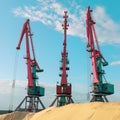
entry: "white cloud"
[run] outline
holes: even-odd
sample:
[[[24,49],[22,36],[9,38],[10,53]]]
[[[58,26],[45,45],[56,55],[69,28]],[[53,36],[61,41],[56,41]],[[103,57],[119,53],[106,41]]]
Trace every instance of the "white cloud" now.
[[[2,95],[9,94],[11,93],[12,86],[12,82],[14,81],[8,80],[0,80],[0,86],[1,84],[0,91],[0,95],[1,95],[4,94]],[[15,85],[17,92],[21,89],[26,87],[27,86],[27,82],[26,81],[22,81],[16,80]]]
[[[61,25],[63,21],[62,15],[63,17],[63,11],[67,10],[69,15],[69,17],[68,21],[70,26],[69,25],[68,34],[70,35],[79,37],[83,39],[84,39],[86,35],[85,34],[85,13],[86,11],[82,9],[82,7],[74,2],[72,3],[74,4],[70,4],[70,2],[68,2],[69,6],[69,8],[65,7],[61,4],[57,2],[55,1],[57,0],[45,0],[47,1],[41,0],[37,0],[38,2],[38,6],[29,6],[19,7],[14,9],[13,12],[16,16],[19,16],[24,18],[28,18],[32,20],[33,21],[38,21],[46,25],[48,25],[52,27],[56,30],[61,32],[63,31]],[[117,38],[120,38],[120,24],[115,22],[106,12],[104,7],[98,6],[96,6],[96,7],[92,14],[93,14],[93,18],[97,24],[95,26],[98,38],[98,40],[102,43],[120,43],[120,40]]]
[[[117,38],[120,38],[120,33],[119,35],[120,31],[120,24],[115,22],[115,21],[110,18],[110,17],[106,12],[104,8],[105,7],[97,6],[95,10],[93,11],[93,15],[94,19],[97,24],[96,23],[96,28],[98,39],[101,43],[120,43],[120,40]]]
[[[120,61],[114,61],[116,62],[113,62],[109,65],[120,65]]]
[[[26,95],[26,89],[25,89],[27,85],[27,82],[22,80],[20,81],[21,80],[16,80],[15,83],[15,88],[13,91],[12,86],[12,82],[14,81],[10,80],[0,80],[0,87],[1,85],[0,90],[0,97],[1,95],[0,104],[1,102],[0,107],[2,109],[7,109],[7,110],[9,109],[9,105],[12,104],[11,101],[15,101],[12,103],[14,103],[14,107],[16,107],[22,99],[22,97]]]
[[[84,20],[83,20],[85,17],[84,11],[82,10],[80,6],[76,6],[76,10],[74,6],[74,12],[75,13],[71,14],[69,9],[65,7],[63,7],[63,5],[59,3],[58,3],[54,0],[55,1],[49,0],[44,1],[42,0],[36,0],[40,3],[39,4],[38,6],[34,6],[33,8],[33,6],[29,7],[28,6],[24,6],[24,8],[20,7],[17,8],[13,10],[13,13],[17,16],[23,17],[24,18],[28,18],[32,20],[33,21],[38,21],[46,25],[50,25],[51,26],[56,30],[61,32],[63,31],[62,28],[61,24],[63,23],[63,19],[62,17],[64,13],[64,11],[68,11],[68,15],[69,17],[68,22],[70,26],[69,25],[68,34],[70,35],[77,36],[83,38],[85,38],[85,27]],[[78,10],[79,8],[79,12],[75,12]],[[75,14],[79,14],[78,16]]]

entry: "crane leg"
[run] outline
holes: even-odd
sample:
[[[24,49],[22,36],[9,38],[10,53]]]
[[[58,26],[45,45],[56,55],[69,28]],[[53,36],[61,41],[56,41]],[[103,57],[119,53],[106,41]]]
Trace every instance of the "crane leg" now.
[[[57,107],[66,105],[67,104],[74,103],[73,98],[72,100],[71,95],[65,95],[67,96],[59,95],[57,96],[56,97],[50,106],[50,107],[54,105],[56,101],[57,103]]]
[[[106,96],[107,95],[101,94],[93,94],[93,96],[91,100],[89,101],[92,102],[108,102],[108,100]]]
[[[15,110],[15,111],[19,111],[21,106],[24,102],[26,99],[26,97],[25,97]]]
[[[54,105],[58,98],[57,96],[52,103],[49,107],[50,107]]]
[[[15,109],[15,111],[29,111],[29,112],[36,112],[45,109],[45,107],[41,100],[40,100],[39,96],[27,96],[22,100],[22,102],[19,104],[18,107]],[[39,108],[39,105],[41,105],[42,109]],[[22,107],[24,107],[22,108]],[[25,103],[25,104],[24,103]],[[25,105],[25,106],[24,106]]]

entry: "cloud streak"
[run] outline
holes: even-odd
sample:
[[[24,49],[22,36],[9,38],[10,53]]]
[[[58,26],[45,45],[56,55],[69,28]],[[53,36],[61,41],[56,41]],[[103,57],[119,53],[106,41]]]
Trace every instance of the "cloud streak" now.
[[[113,62],[109,65],[115,66],[116,65],[120,65],[120,61],[115,61]]]
[[[2,95],[9,94],[10,94],[12,89],[12,81],[10,80],[0,80],[0,86],[1,84],[0,91],[0,95],[1,95],[4,94]],[[25,88],[27,86],[27,82],[26,81],[22,81],[16,80],[15,84],[15,88],[18,93],[20,91],[18,90]]]
[[[60,16],[63,16],[63,11],[68,11],[69,17],[68,21],[70,26],[69,25],[68,34],[70,35],[79,37],[83,39],[87,38],[86,37],[85,29],[85,12],[86,12],[81,6],[74,2],[74,7],[73,4],[68,3],[69,8],[64,6],[56,1],[57,0],[45,0],[47,1],[41,0],[37,0],[38,4],[37,6],[29,6],[19,7],[14,9],[13,12],[16,16],[19,16],[24,18],[28,18],[32,20],[33,21],[37,21],[49,26],[53,27],[53,29],[58,30],[56,31],[62,32],[62,28],[61,25],[63,21],[63,18]],[[112,20],[106,12],[104,7],[98,6],[97,5],[95,9],[93,12],[93,18],[97,24],[95,25],[97,33],[98,39],[101,43],[110,43],[108,44],[115,43],[120,43],[120,40],[117,38],[120,38],[120,28],[117,26],[120,26],[120,24],[115,22],[116,21]]]
[[[0,97],[1,95],[0,103],[3,103],[1,104],[0,105],[1,109],[8,109],[8,107],[10,103],[11,90],[12,86],[12,81],[10,80],[0,80],[0,86],[1,84],[0,91]],[[92,96],[90,93],[88,95],[88,90],[86,90],[87,88],[88,87],[80,84],[73,84],[72,97],[75,103],[76,102],[88,102]],[[27,92],[25,88],[26,88],[27,82],[28,81],[16,80],[15,89],[13,98],[14,110],[18,105],[24,98],[27,94],[26,94]],[[41,85],[45,87],[45,96],[41,98],[42,102],[44,103],[46,107],[50,107],[48,106],[52,103],[56,96],[56,84],[51,84],[45,83]],[[108,98],[112,99],[111,100],[111,101],[115,100],[113,101],[117,101],[119,100],[119,96],[118,99],[114,99],[116,98],[116,95],[120,94],[117,92],[119,88],[118,83],[115,83],[116,88],[115,86],[116,94],[113,96]],[[86,98],[88,97],[89,99]]]

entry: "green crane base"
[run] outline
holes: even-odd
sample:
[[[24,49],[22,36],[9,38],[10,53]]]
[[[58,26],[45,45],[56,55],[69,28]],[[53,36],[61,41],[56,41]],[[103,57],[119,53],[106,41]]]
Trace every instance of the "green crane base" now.
[[[114,94],[114,85],[112,84],[106,83],[102,83],[104,84],[94,84],[94,87],[92,93],[93,91],[93,96],[90,102],[99,102],[97,101],[102,102],[108,102],[107,98],[105,97],[108,95]]]
[[[93,93],[100,94],[104,94],[109,95],[114,94],[114,85],[112,84],[106,83],[102,83],[104,84],[94,84],[94,86]]]
[[[45,95],[45,91],[44,87],[36,86],[32,87],[28,87],[28,95],[32,95],[43,96]]]

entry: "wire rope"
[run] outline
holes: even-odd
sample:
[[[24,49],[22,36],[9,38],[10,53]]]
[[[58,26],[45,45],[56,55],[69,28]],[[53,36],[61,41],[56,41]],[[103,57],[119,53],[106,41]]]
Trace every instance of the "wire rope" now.
[[[11,91],[10,102],[9,107],[9,111],[13,111],[13,106],[14,100],[15,90],[16,76],[18,64],[18,60],[19,56],[18,51],[16,51],[15,58],[14,66],[13,71],[13,77],[12,84],[11,88],[12,86]]]

